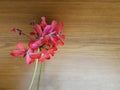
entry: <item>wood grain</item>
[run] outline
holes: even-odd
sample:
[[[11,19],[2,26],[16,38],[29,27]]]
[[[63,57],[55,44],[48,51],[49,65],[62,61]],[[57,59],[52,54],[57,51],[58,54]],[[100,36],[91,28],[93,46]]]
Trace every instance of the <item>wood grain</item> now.
[[[12,28],[16,27],[22,29],[26,33],[31,31],[32,29],[29,23],[33,20],[39,21],[41,16],[46,16],[48,22],[54,19],[59,21],[63,21],[65,26],[63,30],[66,36],[65,43],[64,47],[59,47],[59,49],[56,53],[56,56],[49,61],[47,61],[43,70],[41,82],[41,90],[120,90],[120,0],[60,0],[62,1],[56,0],[25,0],[1,0],[0,3],[0,62],[0,90],[28,90],[29,83],[31,79],[33,70],[34,64],[28,65],[25,64],[25,59],[21,57],[15,58],[9,55],[10,50],[16,48],[15,44],[17,40],[18,41],[22,41],[26,43],[27,39],[23,37],[18,36],[10,31]],[[36,79],[33,88],[35,90],[36,86],[37,78]]]

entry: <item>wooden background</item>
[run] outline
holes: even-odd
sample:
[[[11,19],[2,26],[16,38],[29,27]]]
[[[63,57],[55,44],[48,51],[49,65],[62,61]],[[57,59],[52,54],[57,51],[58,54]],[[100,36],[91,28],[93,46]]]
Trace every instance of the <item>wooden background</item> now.
[[[59,20],[64,22],[64,27],[63,32],[65,33],[66,37],[65,43],[64,47],[60,47],[55,56],[49,61],[47,61],[43,70],[41,83],[41,90],[120,90],[120,0],[52,0],[54,1],[48,0],[19,0],[21,1],[13,0],[1,0],[0,3],[0,90],[28,90],[29,83],[31,79],[33,70],[34,64],[28,65],[25,64],[25,59],[21,57],[17,58],[12,57],[9,53],[11,49],[17,48],[15,45],[16,41],[22,41],[26,44],[27,39],[23,37],[18,36],[10,31],[12,28],[16,27],[22,29],[26,33],[32,30],[31,26],[28,24],[33,20],[39,21],[41,16],[46,16],[48,23],[53,19]],[[37,78],[36,79],[33,88],[35,90]]]

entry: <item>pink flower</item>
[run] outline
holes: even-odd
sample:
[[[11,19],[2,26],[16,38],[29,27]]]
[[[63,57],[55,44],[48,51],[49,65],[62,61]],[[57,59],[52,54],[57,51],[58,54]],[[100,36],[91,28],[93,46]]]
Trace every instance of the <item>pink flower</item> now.
[[[51,56],[54,56],[56,49],[57,51],[57,46],[58,44],[63,45],[64,45],[64,42],[62,41],[65,37],[62,33],[63,23],[61,22],[57,23],[57,21],[53,20],[50,25],[46,23],[46,21],[45,17],[41,17],[42,20],[40,24],[36,24],[35,21],[32,25],[34,29],[34,31],[30,32],[30,36],[22,32],[23,31],[19,29],[15,29],[15,27],[12,31],[19,34],[19,35],[23,35],[27,37],[28,39],[29,37],[28,44],[28,49],[24,48],[23,44],[20,42],[17,43],[17,48],[18,46],[19,50],[12,50],[11,53],[12,56],[17,56],[22,55],[26,57],[26,62],[27,64],[31,64],[36,59],[38,59],[39,62],[43,62],[46,59],[50,59]],[[40,49],[40,52],[37,52],[38,49]]]
[[[43,31],[42,36],[44,36],[44,35],[52,33],[52,32],[55,28],[57,24],[57,23],[54,19],[51,24],[52,25],[46,25],[46,26]]]
[[[28,49],[24,48],[23,44],[21,42],[17,42],[16,44],[19,49],[20,50],[13,50],[11,51],[11,55],[14,56],[25,55],[27,50]]]
[[[38,59],[39,62],[42,62],[46,59],[50,60],[48,59],[50,59],[50,55],[54,56],[55,52],[57,49],[56,47],[53,47],[48,49],[44,48],[42,49],[40,53],[35,53],[30,55],[31,58],[34,59]]]
[[[46,22],[45,17],[40,18],[42,19],[41,24],[34,24],[34,26],[33,26],[35,30],[35,32],[32,32],[31,35],[35,35],[36,36],[36,40],[33,40],[33,41],[29,43],[29,45],[31,49],[35,49],[42,45],[43,44],[47,44],[49,47],[51,43],[53,45],[55,46],[59,45],[57,44],[64,45],[63,41],[61,40],[65,38],[63,34],[61,34],[62,29],[63,27],[63,23],[61,22],[60,21],[57,26],[57,23],[54,19],[51,24],[52,25],[48,25]]]
[[[45,18],[46,17],[41,17],[42,21],[41,21],[40,25],[43,29],[47,24]]]
[[[55,52],[57,49],[54,47],[51,48],[47,50],[48,49],[42,49],[41,52],[39,60],[39,62],[42,62],[46,59],[50,60],[48,59],[50,59],[50,55],[54,56]]]
[[[16,44],[18,48],[19,49],[12,50],[10,54],[13,56],[18,56],[23,55],[23,58],[24,56],[26,60],[26,64],[30,64],[34,62],[35,61],[36,61],[35,66],[34,72],[33,75],[29,88],[29,90],[31,90],[33,83],[34,78],[35,80],[35,75],[37,71],[38,63],[39,62],[43,62],[46,60],[50,60],[51,57],[55,55],[55,51],[57,51],[57,47],[60,43],[60,45],[64,45],[64,42],[62,41],[65,37],[62,33],[63,23],[61,22],[58,23],[57,21],[53,20],[52,20],[51,24],[47,24],[46,21],[45,17],[41,17],[42,21],[39,23],[32,22],[31,24],[33,28],[33,31],[28,34],[30,35],[24,34],[22,30],[14,28],[12,31],[20,35],[22,35],[28,38],[28,48],[25,48],[21,42],[17,42]],[[38,79],[40,80],[41,73],[42,67],[42,63],[41,63],[40,68],[39,76]],[[39,89],[39,82],[38,80],[38,85],[37,89]]]
[[[42,33],[42,30],[40,25],[39,24],[35,24],[34,27],[35,32],[38,38],[39,37],[40,37]]]
[[[30,64],[36,60],[34,59],[33,59],[29,56],[35,53],[32,51],[34,50],[28,49],[25,56],[26,58],[26,63],[29,64]]]
[[[63,23],[61,22],[59,22],[58,27],[57,25],[54,29],[54,32],[50,34],[49,33],[49,37],[51,41],[55,46],[59,44],[62,45],[64,45],[63,41],[61,40],[65,38],[66,37],[62,34],[61,33],[63,27]]]
[[[30,48],[34,50],[34,49],[38,49],[41,44],[41,40],[37,39],[39,40],[29,40],[28,44],[29,48]]]
[[[30,57],[31,54],[32,56],[33,52],[31,49],[26,49],[21,42],[17,42],[16,44],[19,49],[17,50],[12,50],[10,54],[13,56],[17,56],[24,55],[22,56],[26,57],[26,63],[29,64],[30,64],[35,60],[31,58]]]

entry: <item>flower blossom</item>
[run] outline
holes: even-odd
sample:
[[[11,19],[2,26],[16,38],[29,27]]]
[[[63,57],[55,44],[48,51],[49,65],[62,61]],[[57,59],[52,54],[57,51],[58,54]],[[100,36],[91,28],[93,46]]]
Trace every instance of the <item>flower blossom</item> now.
[[[30,58],[30,55],[34,54],[33,51],[34,50],[29,49],[31,48],[27,49],[25,48],[21,42],[17,42],[16,44],[19,49],[20,50],[12,50],[10,54],[13,56],[17,56],[24,55],[22,56],[26,57],[26,62],[27,64],[31,64],[34,60],[35,59]]]
[[[62,41],[65,37],[62,33],[63,24],[62,22],[58,22],[54,20],[52,21],[50,25],[46,23],[46,21],[45,17],[41,17],[42,21],[39,23],[34,23],[32,24],[34,31],[30,32],[30,36],[22,32],[23,31],[19,29],[15,29],[15,27],[12,31],[19,34],[20,35],[26,35],[24,36],[29,37],[28,44],[28,48],[26,49],[21,42],[19,42],[16,44],[19,49],[20,50],[12,50],[11,53],[12,56],[16,56],[23,55],[25,58],[26,56],[26,62],[27,64],[31,64],[35,60],[37,59],[40,62],[42,62],[47,59],[49,60],[51,56],[54,56],[55,52],[57,49],[58,44],[63,45],[64,45],[64,42]]]

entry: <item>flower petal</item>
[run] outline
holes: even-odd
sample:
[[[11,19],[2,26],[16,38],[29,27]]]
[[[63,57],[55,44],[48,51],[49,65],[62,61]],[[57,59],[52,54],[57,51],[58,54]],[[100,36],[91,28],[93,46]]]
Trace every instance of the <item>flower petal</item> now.
[[[28,53],[26,56],[26,63],[28,64],[32,64],[30,63],[34,62],[34,59],[31,59]]]
[[[38,58],[40,59],[37,61],[42,62],[45,60],[45,57],[40,57],[42,58]]]
[[[60,37],[61,39],[65,39],[65,35],[63,34],[61,34]]]
[[[25,50],[25,49],[22,42],[17,42],[16,44],[19,49],[21,50]]]
[[[24,52],[26,51],[16,50],[12,50],[10,54],[13,56],[19,56],[26,53]]]
[[[40,54],[38,53],[31,53],[30,56],[31,59],[35,59],[40,58]]]
[[[51,25],[47,25],[44,29],[42,35],[43,36],[49,33],[51,29]]]
[[[50,36],[51,41],[56,47],[57,43],[57,41],[51,34]]]
[[[63,26],[64,26],[62,22],[59,22],[58,27],[55,28],[55,30],[59,35],[61,33]]]
[[[64,45],[64,43],[61,39],[57,41],[59,42],[58,43],[62,46]]]
[[[62,22],[59,22],[59,28],[58,32],[60,33],[61,32],[64,25]]]
[[[35,32],[30,32],[30,35],[35,35]]]
[[[57,23],[54,19],[51,24],[51,27],[50,32],[52,32],[55,28],[57,24]]]
[[[33,49],[37,49],[41,44],[41,40],[30,40],[28,44],[29,48]]]
[[[39,24],[35,24],[34,27],[35,30],[37,34],[37,36],[41,36],[42,32],[41,26]]]
[[[47,53],[52,55],[53,57],[55,53],[55,51],[58,49],[55,47],[50,48],[47,52]]]
[[[41,24],[41,27],[45,27],[47,24],[44,16],[40,18],[42,19],[40,26]]]
[[[47,55],[46,58],[48,61],[50,59],[50,55]]]

